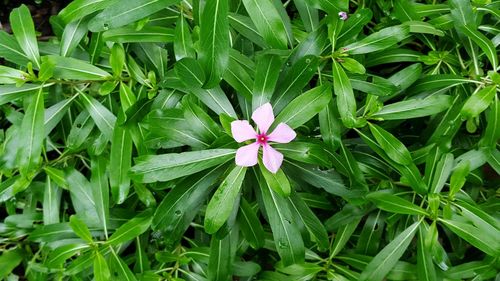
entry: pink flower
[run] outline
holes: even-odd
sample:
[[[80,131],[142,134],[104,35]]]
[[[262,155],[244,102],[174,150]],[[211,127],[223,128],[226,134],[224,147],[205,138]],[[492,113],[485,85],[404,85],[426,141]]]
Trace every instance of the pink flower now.
[[[256,139],[254,143],[241,147],[237,151],[235,160],[237,165],[246,167],[253,166],[258,163],[258,151],[261,145],[263,150],[263,161],[264,165],[270,172],[275,173],[279,170],[283,160],[283,155],[271,147],[269,142],[284,143],[288,143],[296,137],[294,130],[284,123],[278,124],[271,134],[267,132],[274,121],[274,116],[272,107],[268,102],[258,108],[254,111],[251,118],[256,124],[258,128],[258,134],[247,120],[236,120],[231,123],[231,131],[234,139],[239,143],[252,139]]]
[[[347,13],[342,11],[343,12],[339,12],[338,15],[340,19],[344,21],[347,20],[348,16],[348,15]]]

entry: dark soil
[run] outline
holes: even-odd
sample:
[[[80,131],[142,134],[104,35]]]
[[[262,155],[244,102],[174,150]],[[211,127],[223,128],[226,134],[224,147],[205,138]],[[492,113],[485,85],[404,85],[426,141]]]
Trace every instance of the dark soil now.
[[[0,30],[3,30],[11,34],[11,30],[9,22],[9,15],[12,10],[17,7],[23,4],[27,5],[31,12],[35,27],[35,29],[39,32],[41,36],[48,36],[53,35],[50,25],[49,20],[51,15],[57,15],[61,9],[65,7],[70,1],[69,0],[59,1],[46,0],[28,1],[0,0]]]

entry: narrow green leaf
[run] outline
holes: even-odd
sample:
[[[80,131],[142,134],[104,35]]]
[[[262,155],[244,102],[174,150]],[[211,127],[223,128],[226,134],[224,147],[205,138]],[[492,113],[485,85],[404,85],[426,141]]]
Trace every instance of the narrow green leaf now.
[[[90,231],[85,223],[76,216],[73,214],[70,218],[69,224],[72,229],[74,232],[76,234],[82,239],[88,243],[92,243],[93,241]]]
[[[129,241],[135,238],[149,229],[152,219],[152,211],[148,209],[135,217],[129,220],[119,227],[109,238],[106,242],[106,244],[111,245],[117,245],[124,242]]]
[[[276,248],[285,266],[303,262],[305,254],[304,244],[300,233],[293,221],[293,217],[290,208],[289,204],[285,199],[274,192],[264,179],[258,178],[260,189],[262,193],[262,197],[272,231]]]
[[[205,88],[212,88],[217,85],[222,78],[222,76],[229,61],[229,47],[230,49],[229,34],[228,11],[229,9],[228,0],[214,0],[206,3],[201,16],[200,31],[200,46],[199,59],[207,74],[207,79],[205,82]]]
[[[15,37],[19,45],[26,55],[34,64],[38,68],[41,66],[40,57],[34,25],[31,14],[27,6],[23,4],[19,7],[12,10],[9,18],[11,27]]]
[[[110,163],[110,167],[114,167],[109,172],[109,179],[113,200],[115,203],[120,204],[126,199],[130,188],[130,178],[128,173],[131,167],[132,157],[132,139],[129,130],[117,124],[115,124],[111,141]]]
[[[337,107],[335,106],[336,102],[333,98],[324,109],[319,113],[319,117],[320,131],[324,142],[328,144],[330,148],[334,151],[339,147],[341,140],[342,129],[342,125],[338,111]]]
[[[295,217],[300,219],[308,231],[311,237],[311,240],[317,243],[317,246],[320,251],[325,251],[328,247],[329,244],[328,239],[328,235],[324,226],[315,213],[313,213],[300,196],[296,192],[292,192],[292,193],[288,199],[291,208],[295,214]]]
[[[281,62],[281,58],[277,55],[267,54],[269,55],[263,55],[257,58],[257,63],[255,71],[255,78],[252,91],[252,109],[255,109],[264,104],[270,101],[280,74]]]
[[[236,166],[228,175],[221,184],[216,191],[209,202],[206,210],[204,224],[205,231],[210,234],[217,232],[229,217],[234,207],[235,202],[238,202],[237,198],[246,173],[246,167]]]
[[[242,0],[245,8],[260,34],[269,47],[280,49],[286,49],[288,40],[285,25],[277,9],[270,0]]]
[[[211,89],[191,89],[191,93],[192,93],[201,101],[208,107],[216,113],[220,114],[224,113],[234,118],[237,118],[236,112],[230,102],[226,95],[220,87],[221,86],[216,87]]]
[[[337,97],[336,100],[339,114],[344,125],[349,128],[353,127],[356,121],[356,109],[357,107],[356,102],[351,84],[346,74],[339,64],[334,60],[332,63],[332,68],[334,84],[334,92]]]
[[[137,30],[133,27],[125,26],[127,27],[123,27],[103,32],[103,40],[121,43],[146,42],[163,42],[168,43],[174,41],[174,30],[171,28],[156,26],[148,26],[144,27],[140,30]]]
[[[410,153],[401,141],[400,141],[390,133],[382,128],[376,125],[369,123],[370,130],[377,141],[391,159],[399,164],[406,165],[410,164],[413,161]]]
[[[420,222],[415,222],[398,235],[371,260],[362,272],[359,281],[382,281],[384,278],[395,265],[406,250],[413,238],[419,226]]]
[[[182,12],[177,20],[175,29],[174,34],[174,51],[176,60],[178,61],[186,57],[195,58],[195,51],[193,46],[193,42],[188,23],[186,21]]]
[[[210,247],[209,259],[208,264],[208,281],[227,281],[231,279],[232,273],[232,264],[233,262],[231,258],[231,244],[230,233],[223,238],[224,239],[219,239],[214,235],[211,240]]]
[[[186,57],[178,61],[174,66],[174,70],[176,74],[181,80],[184,85],[189,88],[198,88],[202,86],[206,79],[205,73],[202,67],[198,61],[190,57]]]
[[[468,119],[476,117],[487,108],[491,103],[495,97],[497,89],[495,85],[491,85],[484,88],[480,90],[474,92],[467,100],[463,106],[460,113],[464,119]]]
[[[380,118],[384,120],[404,120],[412,118],[417,118],[436,114],[443,111],[447,109],[451,106],[452,97],[447,95],[434,95],[424,99],[412,99],[398,102],[386,105],[383,106],[381,110],[371,116],[371,118]]]
[[[126,263],[120,258],[112,247],[109,247],[110,249],[111,254],[109,258],[109,268],[112,276],[117,277],[115,278],[121,280],[126,281],[135,281],[137,280],[134,274],[130,269]]]
[[[60,215],[59,211],[61,200],[62,190],[54,183],[48,175],[47,177],[44,191],[43,204],[43,219],[44,225],[48,225],[58,223],[60,222],[59,215]]]
[[[252,248],[257,249],[261,248],[264,244],[264,230],[261,223],[259,219],[255,213],[252,209],[250,204],[248,203],[244,197],[242,197],[240,203],[240,208],[237,219],[239,227],[243,235],[248,242]]]
[[[2,30],[0,30],[0,57],[2,57],[8,61],[12,62],[19,65],[26,65],[30,61],[29,57],[25,55],[19,44],[13,36],[9,34]]]
[[[87,20],[81,18],[70,23],[65,26],[60,45],[61,47],[60,51],[60,55],[64,57],[70,56],[79,44],[82,39],[88,32],[87,27]]]
[[[274,191],[281,196],[286,197],[290,196],[291,190],[290,184],[288,180],[288,179],[283,171],[280,168],[276,173],[272,173],[267,170],[262,164],[259,164],[260,170],[265,179],[267,183],[273,190]]]
[[[92,189],[92,193],[94,200],[98,217],[103,230],[106,236],[108,231],[109,209],[109,190],[108,179],[106,171],[107,165],[107,159],[101,156],[91,158],[91,179],[90,181]],[[110,166],[112,171],[117,166]]]
[[[75,0],[70,3],[59,12],[58,16],[63,22],[68,23],[79,20],[87,15],[91,14],[95,12],[103,9],[118,2],[117,0]]]
[[[498,66],[498,57],[497,50],[493,44],[488,38],[478,31],[472,27],[468,25],[464,25],[458,29],[463,33],[475,43],[479,46],[486,55],[490,62],[493,70],[496,70]]]
[[[90,96],[84,93],[80,93],[80,99],[82,102],[97,126],[106,137],[109,140],[111,140],[113,135],[113,129],[115,125],[116,121],[116,117],[105,107],[98,101]]]
[[[11,273],[23,260],[24,257],[21,250],[18,248],[14,248],[16,249],[5,251],[4,251],[0,257],[0,265],[2,265],[0,268],[0,278],[7,278],[8,276],[12,276]]]
[[[287,124],[292,128],[296,128],[310,120],[312,118],[324,108],[331,98],[331,88],[325,84],[312,89],[299,96],[289,103],[280,113],[276,118],[275,124],[278,124],[282,122]]]
[[[111,274],[107,263],[105,259],[98,251],[95,252],[93,267],[94,265],[94,279],[97,281],[106,281],[111,279]]]
[[[37,93],[32,97],[27,109],[21,125],[21,130],[18,141],[20,149],[18,150],[17,157],[17,163],[19,164],[20,170],[23,175],[27,176],[34,172],[39,164],[43,143],[45,137],[44,128],[44,93],[41,87]]]
[[[47,61],[54,64],[55,68],[54,69],[53,75],[55,78],[80,80],[105,80],[110,77],[110,74],[105,71],[82,60],[72,58],[68,58],[54,55],[51,55],[43,57],[42,61]]]
[[[496,256],[500,255],[500,242],[495,234],[491,233],[486,233],[482,230],[470,224],[461,221],[450,219],[443,219],[439,218],[438,220],[443,223],[446,227],[463,239],[471,244],[483,252],[491,256]]]
[[[360,222],[360,219],[354,219],[354,220],[344,225],[339,228],[336,234],[332,245],[330,248],[330,258],[332,258],[336,256],[345,246],[351,237]]]
[[[437,164],[432,179],[432,181],[429,187],[429,193],[440,193],[452,171],[454,158],[453,154],[449,153],[443,155]]]
[[[148,183],[158,181],[166,181],[195,173],[226,162],[233,157],[235,150],[233,149],[211,149],[213,150],[196,151],[179,153],[175,153],[159,155],[141,156],[136,159],[136,165],[131,168],[131,173],[132,177],[139,181]]]
[[[365,38],[361,40],[343,47],[345,51],[351,54],[363,54],[383,50],[393,46],[404,39],[409,35],[409,26],[399,25],[401,26],[394,26],[385,28],[377,32],[371,34]]]
[[[89,22],[89,29],[93,32],[98,32],[123,26],[149,16],[150,15],[178,2],[180,0],[124,0],[119,2],[119,5],[112,5],[106,8]]]
[[[384,191],[375,191],[377,192],[372,192],[366,195],[366,199],[374,202],[377,207],[388,212],[394,213],[414,215],[421,215],[425,216],[428,214],[425,210],[409,201],[398,196],[388,193]]]
[[[453,74],[438,74],[434,75],[429,75],[423,78],[419,79],[416,83],[412,85],[411,89],[407,92],[410,94],[414,94],[421,93],[427,91],[437,90],[444,91],[448,89],[462,84],[469,83],[477,83],[477,81]]]

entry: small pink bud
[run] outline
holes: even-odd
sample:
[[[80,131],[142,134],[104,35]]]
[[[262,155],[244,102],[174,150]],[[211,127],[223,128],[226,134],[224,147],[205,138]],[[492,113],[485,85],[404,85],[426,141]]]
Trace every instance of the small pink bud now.
[[[339,12],[338,15],[340,19],[344,21],[348,19],[348,14],[345,12]]]

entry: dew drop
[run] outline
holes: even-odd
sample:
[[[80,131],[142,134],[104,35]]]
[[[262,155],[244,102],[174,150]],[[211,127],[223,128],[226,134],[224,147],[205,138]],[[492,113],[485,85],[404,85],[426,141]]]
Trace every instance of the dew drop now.
[[[306,59],[305,62],[307,64],[309,64],[311,61],[311,59]]]
[[[182,215],[182,211],[181,210],[177,210],[174,212],[176,216],[178,216]]]
[[[291,220],[287,219],[284,220],[289,224],[291,224]]]
[[[279,248],[284,249],[288,247],[288,243],[286,241],[282,240],[281,239],[278,243]]]
[[[109,24],[108,23],[104,23],[103,25],[103,29],[106,30],[110,29],[109,28]]]
[[[287,62],[286,65],[288,67],[292,66],[291,65],[291,62]]]

